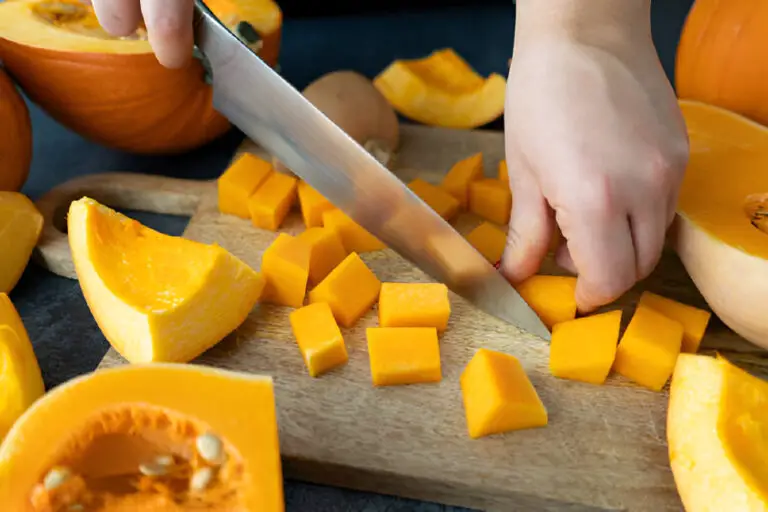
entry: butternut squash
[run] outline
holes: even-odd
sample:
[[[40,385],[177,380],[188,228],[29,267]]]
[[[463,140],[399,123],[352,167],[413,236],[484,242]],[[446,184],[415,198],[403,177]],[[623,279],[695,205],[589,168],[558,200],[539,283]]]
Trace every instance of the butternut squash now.
[[[577,312],[577,306],[575,296],[576,278],[571,276],[535,275],[516,285],[516,289],[521,296],[537,314],[550,330],[558,323],[574,319]]]
[[[386,248],[385,244],[358,224],[348,216],[340,209],[335,208],[322,213],[323,222],[323,226],[336,232],[341,239],[347,252],[365,253],[378,251]]]
[[[445,190],[422,179],[418,178],[408,184],[409,189],[413,192],[431,208],[443,218],[448,221],[453,220],[459,212],[460,204],[457,199]]]
[[[277,172],[272,172],[248,199],[248,208],[252,222],[255,227],[272,231],[277,231],[283,222],[289,211],[296,201],[298,181],[296,177]]]
[[[348,359],[348,355],[343,337],[329,304],[325,302],[317,302],[292,311],[289,317],[292,330],[310,375],[316,377],[346,363]]]
[[[489,222],[483,222],[466,235],[467,241],[485,257],[489,262],[494,264],[500,260],[506,247],[507,237],[507,233],[495,225]]]
[[[510,180],[508,170],[507,164],[505,160],[498,161],[497,179],[505,183],[509,184]]]
[[[439,333],[444,332],[447,328],[451,312],[451,308],[447,286],[441,283],[404,283],[386,282],[381,285],[378,310],[380,327],[435,327]]]
[[[469,188],[471,183],[480,179],[483,177],[483,154],[478,152],[455,163],[444,177],[440,185],[458,200],[462,209],[467,209],[469,202]]]
[[[100,370],[71,380],[50,391],[23,414],[0,446],[0,502],[6,510],[20,512],[92,510],[107,511],[257,510],[267,512],[284,511],[282,478],[273,384],[270,377],[239,373],[190,364],[157,363],[129,365]]]
[[[609,374],[615,359],[621,324],[622,314],[621,310],[616,310],[561,322],[553,326],[550,347],[549,368],[553,376],[565,379],[575,380],[599,385],[604,383]]]
[[[469,210],[480,217],[500,225],[506,225],[509,221],[511,212],[513,197],[508,183],[503,182],[497,179],[486,178],[471,182],[469,189]]]
[[[240,154],[222,174],[217,180],[218,206],[221,213],[233,215],[247,219],[251,217],[248,205],[248,200],[272,173],[273,169],[270,163],[249,153],[244,152]]]
[[[0,289],[0,293],[10,293],[18,282],[27,266],[33,251],[41,235],[43,224],[43,217],[34,204],[28,197],[18,192],[8,191],[0,191],[0,249]]]
[[[117,352],[130,362],[187,362],[219,342],[243,322],[261,296],[264,286],[263,277],[217,244],[209,245],[157,232],[85,196],[71,203],[68,216],[68,237],[74,265],[81,288],[91,312],[104,335]]]
[[[367,339],[372,381],[375,386],[406,385],[410,384],[439,382],[442,378],[439,343],[436,329],[428,327],[375,327],[366,329]]]
[[[696,353],[704,335],[711,316],[710,312],[674,300],[645,290],[641,295],[638,304],[647,307],[651,308],[661,313],[665,316],[681,323],[683,327],[683,338],[681,348],[682,352]]]
[[[324,212],[332,210],[335,208],[333,204],[303,180],[299,180],[297,188],[297,195],[303,220],[306,228],[323,227],[323,216]]]
[[[310,245],[286,233],[280,233],[270,246],[265,250],[262,257],[261,270],[265,280],[264,300],[274,304],[296,308],[300,307],[304,302],[306,294],[310,268]]]
[[[308,284],[312,286],[319,284],[328,274],[342,262],[347,255],[347,253],[337,233],[327,228],[321,227],[315,227],[307,229],[298,235],[297,239],[308,246],[310,253]]]

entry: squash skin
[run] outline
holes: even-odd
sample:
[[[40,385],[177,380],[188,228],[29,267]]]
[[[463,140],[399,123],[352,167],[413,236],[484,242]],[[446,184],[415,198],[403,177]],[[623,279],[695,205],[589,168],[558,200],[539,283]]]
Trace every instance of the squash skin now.
[[[19,191],[27,180],[30,168],[32,156],[32,136],[30,115],[26,104],[8,75],[0,67],[0,127],[2,127],[2,133],[0,137],[0,191]]]

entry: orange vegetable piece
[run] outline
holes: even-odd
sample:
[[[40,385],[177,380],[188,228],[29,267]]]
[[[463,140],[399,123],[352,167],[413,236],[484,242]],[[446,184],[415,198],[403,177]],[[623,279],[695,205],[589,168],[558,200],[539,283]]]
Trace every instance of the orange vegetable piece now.
[[[253,225],[266,230],[276,231],[280,226],[296,200],[296,194],[298,179],[293,176],[273,171],[265,181],[248,200],[248,207]]]
[[[44,221],[43,216],[32,201],[24,194],[17,192],[0,190],[0,292],[9,293],[13,290],[27,267],[34,249],[41,236]]]
[[[429,327],[376,327],[366,329],[372,380],[374,386],[403,385],[420,383],[439,382],[442,378],[439,344],[437,330]]]
[[[372,252],[387,248],[381,241],[355,222],[340,209],[335,208],[323,213],[323,222],[325,227],[334,230],[340,237],[347,252],[355,252],[359,253]]]
[[[303,220],[306,228],[318,227],[323,226],[323,213],[335,208],[333,204],[327,199],[303,180],[299,180],[297,187],[298,197]]]
[[[351,327],[369,310],[376,301],[379,295],[381,283],[374,273],[369,269],[357,253],[352,252],[316,287],[309,292],[309,303],[328,302],[338,323],[345,327]]]
[[[530,277],[516,286],[517,291],[547,326],[551,330],[556,323],[574,319],[577,312],[577,306],[575,297],[576,277],[569,276],[535,275]]]
[[[481,180],[472,182],[469,188],[469,208],[471,212],[483,218],[502,225],[508,223],[511,211],[512,203],[512,194],[508,184],[496,179],[487,178]]]
[[[409,183],[408,187],[443,218],[450,221],[458,214],[460,207],[459,200],[443,189],[418,178]]]
[[[546,426],[548,422],[548,413],[518,359],[511,355],[482,348],[477,351],[460,376],[460,381],[469,437],[474,439],[489,435],[515,430]]]
[[[498,172],[497,170],[498,180],[499,180],[507,184],[510,182],[509,177],[507,164],[505,160],[500,160],[498,164]]]
[[[348,355],[342,334],[339,328],[328,303],[318,302],[300,308],[291,312],[289,318],[292,330],[310,375],[316,377],[347,362]]]
[[[395,283],[389,282],[382,284],[379,299],[379,323],[381,327],[434,327],[441,333],[446,330],[451,311],[447,286],[441,283]]]
[[[682,324],[684,331],[681,349],[681,352],[696,353],[704,335],[711,316],[710,312],[646,291],[641,294],[639,304],[649,307]]]
[[[660,391],[671,375],[681,348],[683,333],[683,324],[669,318],[649,307],[639,304],[619,343],[613,368],[616,372],[633,381],[652,390]]]
[[[596,384],[604,384],[614,362],[620,330],[622,315],[621,309],[557,323],[552,330],[549,362],[550,372],[556,377]]]
[[[467,209],[469,202],[469,188],[471,183],[483,177],[483,153],[477,153],[456,163],[452,167],[443,179],[441,186],[460,202],[460,208]]]
[[[248,203],[249,198],[270,175],[273,171],[272,164],[252,154],[244,152],[227,168],[217,180],[218,196],[218,206],[221,213],[233,215],[243,218],[250,218]]]
[[[469,233],[466,237],[470,244],[474,247],[490,262],[494,264],[500,260],[506,245],[507,237],[506,232],[490,222],[483,222]]]
[[[262,258],[261,271],[266,281],[264,293],[264,301],[275,304],[297,308],[302,306],[306,294],[310,264],[310,248],[304,241],[285,233],[280,233],[274,241],[264,252]]]
[[[343,261],[347,254],[339,236],[336,232],[327,228],[319,227],[312,227],[299,234],[297,238],[308,245],[310,252],[309,285],[315,285],[322,281],[329,273]]]

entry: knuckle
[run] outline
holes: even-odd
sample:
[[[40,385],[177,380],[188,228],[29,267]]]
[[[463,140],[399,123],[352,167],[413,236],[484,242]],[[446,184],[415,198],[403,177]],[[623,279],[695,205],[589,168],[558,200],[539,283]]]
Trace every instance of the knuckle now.
[[[573,194],[569,201],[575,207],[586,213],[591,217],[597,219],[602,219],[607,218],[613,214],[616,206],[610,177],[606,175],[600,175],[587,179],[581,180],[578,194]],[[566,191],[566,193],[571,193],[574,191]]]

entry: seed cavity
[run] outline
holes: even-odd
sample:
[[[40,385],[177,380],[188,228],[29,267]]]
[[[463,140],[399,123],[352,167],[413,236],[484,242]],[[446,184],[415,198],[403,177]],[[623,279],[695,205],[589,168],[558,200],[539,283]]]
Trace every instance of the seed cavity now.
[[[199,454],[205,461],[211,464],[218,465],[222,464],[225,459],[225,455],[221,439],[210,433],[206,433],[196,438],[196,447]]]
[[[190,490],[195,491],[201,491],[207,488],[210,484],[214,476],[214,472],[213,468],[209,467],[203,467],[195,471],[190,479]]]
[[[62,467],[56,467],[49,471],[44,478],[43,483],[45,489],[49,491],[59,487],[67,481],[71,476],[71,472],[68,468]]]

